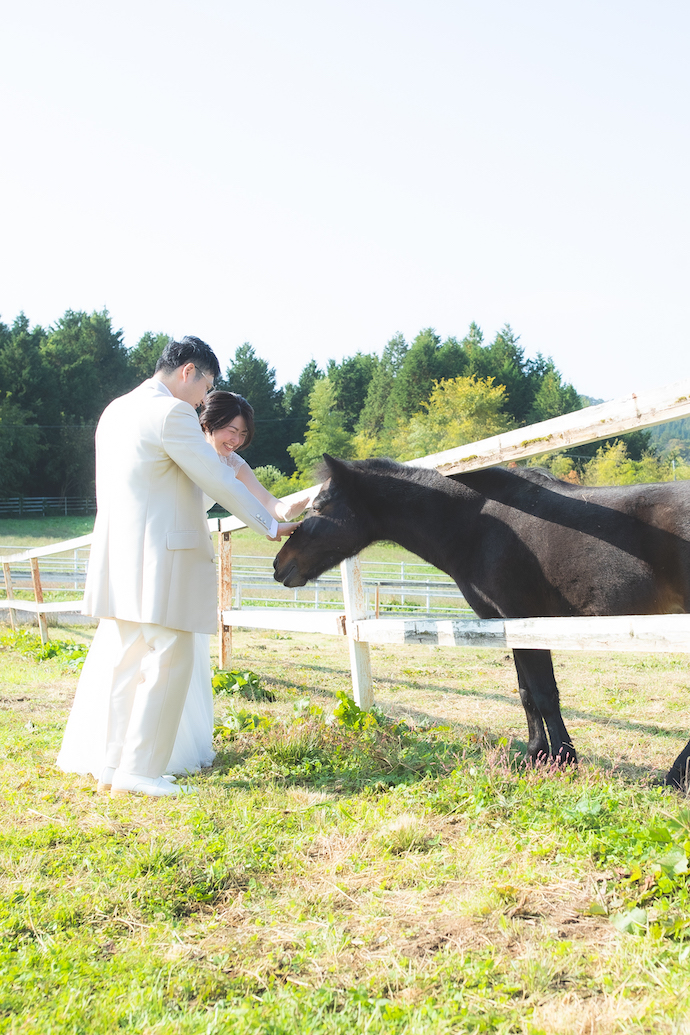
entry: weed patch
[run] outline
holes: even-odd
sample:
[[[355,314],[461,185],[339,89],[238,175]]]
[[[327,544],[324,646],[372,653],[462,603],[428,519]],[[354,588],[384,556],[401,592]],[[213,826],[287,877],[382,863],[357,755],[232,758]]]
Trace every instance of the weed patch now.
[[[260,779],[277,780],[287,784],[301,783],[320,788],[348,791],[364,788],[379,790],[451,770],[462,753],[467,753],[467,745],[447,739],[448,728],[414,730],[406,721],[390,721],[380,711],[364,712],[341,691],[337,705],[330,717],[325,717],[323,709],[302,698],[295,706],[293,715],[280,721],[242,710],[227,713],[222,723],[215,728],[221,745],[228,740],[233,742],[232,760],[226,763],[226,773],[238,768],[237,776],[246,781]]]
[[[76,671],[80,671],[88,651],[88,647],[74,641],[68,640],[53,639],[43,644],[39,635],[25,630],[18,630],[0,635],[0,650],[10,651],[32,659],[36,661],[43,661],[56,658],[63,662],[67,667]]]
[[[276,700],[275,694],[264,686],[258,675],[248,670],[244,671],[234,670],[226,671],[215,668],[211,679],[213,691],[216,696],[230,695],[238,695],[253,701],[267,701],[272,702]]]

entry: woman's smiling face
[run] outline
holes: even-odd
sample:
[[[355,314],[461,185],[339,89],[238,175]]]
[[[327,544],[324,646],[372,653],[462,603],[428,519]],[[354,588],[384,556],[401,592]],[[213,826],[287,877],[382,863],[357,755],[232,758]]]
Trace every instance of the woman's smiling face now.
[[[247,426],[243,417],[239,414],[225,426],[205,435],[219,455],[227,456],[244,445],[247,435]]]

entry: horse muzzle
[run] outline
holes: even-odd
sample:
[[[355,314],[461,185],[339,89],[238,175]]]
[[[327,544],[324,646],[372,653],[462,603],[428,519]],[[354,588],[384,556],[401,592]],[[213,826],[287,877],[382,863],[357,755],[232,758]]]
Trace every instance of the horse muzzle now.
[[[274,579],[289,588],[297,588],[302,587],[307,584],[308,579],[301,574],[295,560],[289,561],[279,569],[277,562],[277,556],[274,561]]]

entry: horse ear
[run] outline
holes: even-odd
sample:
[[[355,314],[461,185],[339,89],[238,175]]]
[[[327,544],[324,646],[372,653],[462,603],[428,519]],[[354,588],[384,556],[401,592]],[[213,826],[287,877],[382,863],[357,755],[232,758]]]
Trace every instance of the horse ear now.
[[[341,484],[345,484],[350,480],[351,474],[351,468],[347,463],[324,453],[323,459],[332,477]]]

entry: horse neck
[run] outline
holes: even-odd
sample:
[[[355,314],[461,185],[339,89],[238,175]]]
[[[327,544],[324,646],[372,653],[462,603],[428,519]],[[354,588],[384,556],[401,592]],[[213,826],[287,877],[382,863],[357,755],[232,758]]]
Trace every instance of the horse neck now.
[[[449,558],[447,548],[450,512],[455,526],[460,522],[467,523],[471,520],[467,497],[469,492],[455,483],[441,484],[430,491],[409,478],[371,479],[363,498],[368,498],[373,532],[372,540],[391,540],[429,563],[448,571]],[[454,560],[460,561],[459,553],[463,547],[456,542],[454,548]]]

